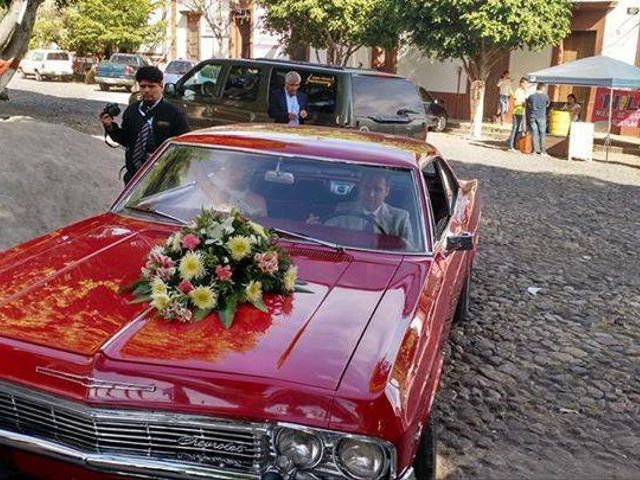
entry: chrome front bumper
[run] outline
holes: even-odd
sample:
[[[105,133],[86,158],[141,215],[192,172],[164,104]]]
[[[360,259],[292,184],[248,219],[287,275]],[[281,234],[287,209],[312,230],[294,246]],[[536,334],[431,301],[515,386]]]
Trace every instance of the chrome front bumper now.
[[[0,429],[0,444],[9,447],[75,464],[91,469],[112,474],[133,475],[140,478],[195,479],[241,480],[259,480],[259,476],[248,474],[232,473],[208,467],[189,466],[182,463],[175,463],[164,461],[156,461],[123,455],[93,454],[60,445],[56,443],[9,431]]]
[[[100,83],[117,86],[125,86],[132,87],[135,83],[135,79],[129,79],[109,77],[103,77],[95,76],[95,82],[99,84]]]

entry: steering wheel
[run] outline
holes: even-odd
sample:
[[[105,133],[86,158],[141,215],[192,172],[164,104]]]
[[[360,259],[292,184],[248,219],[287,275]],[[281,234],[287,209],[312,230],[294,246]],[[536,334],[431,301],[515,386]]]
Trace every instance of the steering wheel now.
[[[337,212],[330,214],[323,219],[323,224],[327,224],[328,221],[335,218],[344,217],[348,217],[357,218],[366,221],[366,226],[370,225],[376,227],[381,234],[386,235],[388,234],[382,225],[368,216],[359,212],[343,211],[345,212]]]
[[[209,81],[205,81],[202,85],[202,92],[203,96],[210,97],[216,96],[215,95],[215,85],[213,82]]]

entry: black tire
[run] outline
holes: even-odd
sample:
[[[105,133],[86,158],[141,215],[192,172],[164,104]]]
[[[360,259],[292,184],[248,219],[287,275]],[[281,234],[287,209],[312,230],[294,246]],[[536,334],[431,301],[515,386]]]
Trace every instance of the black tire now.
[[[110,90],[110,86],[106,84],[102,83],[99,84],[99,89],[102,91],[108,91]]]
[[[470,300],[471,282],[471,268],[470,268],[466,278],[464,282],[465,282],[458,301],[453,321],[456,323],[465,321],[469,313]]]
[[[446,130],[447,124],[447,117],[443,115],[439,116],[438,115],[437,122],[435,128],[436,132],[443,132]]]
[[[41,82],[39,81],[43,81],[43,77],[40,73],[40,72],[36,70],[35,73],[35,80]]]
[[[432,410],[429,416],[429,420],[425,429],[422,435],[421,441],[417,452],[414,464],[415,476],[416,480],[436,480],[437,454],[437,437],[435,416]]]

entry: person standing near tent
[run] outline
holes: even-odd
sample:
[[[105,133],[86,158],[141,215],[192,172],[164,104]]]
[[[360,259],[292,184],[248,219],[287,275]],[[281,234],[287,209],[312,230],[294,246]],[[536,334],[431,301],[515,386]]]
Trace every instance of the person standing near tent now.
[[[545,146],[547,117],[547,109],[550,103],[549,98],[546,92],[546,87],[544,83],[537,83],[536,92],[531,95],[527,98],[526,105],[527,110],[529,127],[532,133],[534,154],[540,154],[547,157]]]
[[[527,81],[524,77],[520,79],[519,88],[517,88],[513,95],[514,101],[513,116],[511,132],[508,141],[508,149],[512,152],[518,152],[515,148],[515,141],[518,133],[524,130],[525,126],[524,120],[525,110],[525,106],[527,98]]]
[[[510,75],[508,70],[505,70],[501,76],[499,81],[497,82],[497,86],[499,90],[499,101],[498,114],[500,115],[500,119],[501,125],[505,125],[506,118],[509,108],[509,98],[513,95],[513,91],[511,83]]]
[[[579,120],[581,112],[581,105],[577,101],[576,96],[571,92],[567,97],[567,102],[562,108],[563,111],[569,111],[571,116],[571,121],[574,122],[580,121]]]

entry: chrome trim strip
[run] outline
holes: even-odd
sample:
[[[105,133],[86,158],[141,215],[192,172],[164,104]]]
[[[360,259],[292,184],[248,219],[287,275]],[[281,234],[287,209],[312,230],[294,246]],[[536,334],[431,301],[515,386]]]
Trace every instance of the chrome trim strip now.
[[[162,478],[177,479],[209,479],[214,478],[220,480],[259,480],[260,476],[243,473],[234,473],[213,468],[208,468],[193,466],[167,461],[161,461],[147,460],[132,456],[99,454],[90,454],[48,441],[34,438],[30,436],[0,429],[0,444],[10,447],[87,467],[92,469],[114,474],[128,474],[141,475],[152,478],[157,475],[162,475]]]
[[[399,480],[416,480],[415,472],[413,468],[414,467],[410,467],[400,478],[399,476]]]
[[[155,384],[149,384],[145,385],[122,382],[113,382],[105,381],[86,376],[73,374],[52,369],[45,367],[37,366],[35,370],[37,373],[81,385],[87,388],[105,388],[113,390],[150,392],[155,392],[156,388]]]

